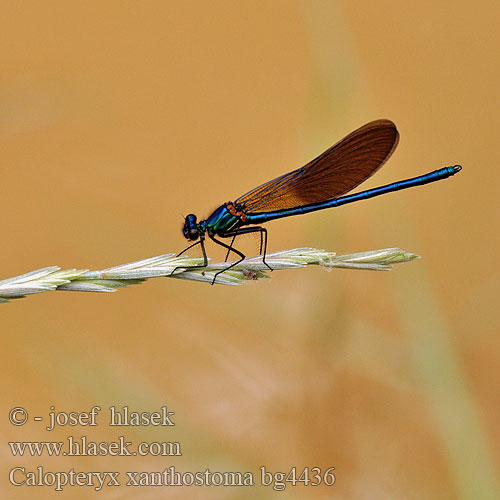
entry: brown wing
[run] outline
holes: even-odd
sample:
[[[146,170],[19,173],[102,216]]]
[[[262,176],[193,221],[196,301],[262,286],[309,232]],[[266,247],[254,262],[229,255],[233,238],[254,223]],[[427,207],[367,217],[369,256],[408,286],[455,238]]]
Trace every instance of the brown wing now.
[[[330,200],[349,192],[376,172],[387,160],[397,146],[399,135],[394,123],[388,120],[376,120],[365,125],[350,134],[306,165],[296,170],[283,175],[256,188],[236,200],[235,203],[247,213],[258,213],[291,208]]]

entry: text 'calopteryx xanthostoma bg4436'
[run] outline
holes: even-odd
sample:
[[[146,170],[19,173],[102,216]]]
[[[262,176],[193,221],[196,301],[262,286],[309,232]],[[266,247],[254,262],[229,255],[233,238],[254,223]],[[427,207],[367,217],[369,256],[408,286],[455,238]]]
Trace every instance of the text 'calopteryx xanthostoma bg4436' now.
[[[185,217],[183,232],[186,239],[195,242],[182,252],[200,244],[204,260],[203,268],[208,262],[204,244],[206,234],[217,244],[227,249],[226,262],[231,251],[239,256],[239,260],[215,274],[212,284],[215,282],[217,275],[235,266],[245,258],[244,254],[232,246],[236,237],[243,234],[260,233],[260,253],[263,257],[263,262],[272,270],[265,261],[267,245],[267,230],[259,225],[271,220],[320,210],[374,197],[383,194],[429,183],[452,176],[461,170],[461,165],[445,167],[426,174],[342,197],[374,174],[389,158],[397,146],[399,135],[395,124],[388,120],[376,120],[365,125],[350,134],[303,167],[276,178],[250,191],[233,202],[226,202],[218,208],[206,219],[198,222],[195,214],[190,214]],[[216,238],[232,238],[229,245]]]

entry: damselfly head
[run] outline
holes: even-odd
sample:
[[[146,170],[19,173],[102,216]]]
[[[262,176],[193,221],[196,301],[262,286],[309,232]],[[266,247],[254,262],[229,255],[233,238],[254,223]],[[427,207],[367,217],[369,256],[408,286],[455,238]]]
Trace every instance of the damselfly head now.
[[[196,241],[199,237],[199,231],[197,223],[197,218],[194,214],[190,214],[185,217],[185,222],[183,228],[183,233],[185,238],[189,240]]]

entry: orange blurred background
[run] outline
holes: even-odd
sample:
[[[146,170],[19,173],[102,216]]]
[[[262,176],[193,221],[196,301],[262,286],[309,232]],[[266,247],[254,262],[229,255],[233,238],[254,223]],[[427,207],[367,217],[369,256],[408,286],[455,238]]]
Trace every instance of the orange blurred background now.
[[[7,498],[94,498],[92,488],[13,487],[7,480],[13,466],[54,471],[160,471],[173,464],[179,471],[253,471],[313,467],[336,467],[334,487],[290,487],[279,493],[268,487],[104,488],[99,498],[336,499],[498,499],[500,448],[498,425],[500,405],[498,293],[498,171],[500,6],[498,2],[276,1],[268,2],[11,2],[2,7],[0,88],[1,202],[3,216],[2,279],[47,266],[98,269],[183,249],[182,215],[192,212],[201,217],[266,180],[301,166],[358,126],[377,118],[393,119],[402,135],[398,149],[384,169],[362,187],[374,187],[460,162],[464,171],[450,180],[348,206],[269,223],[269,251],[308,246],[346,253],[396,246],[422,255],[422,259],[386,272],[308,269],[273,273],[272,279],[235,288],[179,280],[158,279],[111,294],[49,292],[2,305],[2,497]],[[164,405],[176,413],[174,428],[145,427],[116,430],[103,424],[94,429],[64,428],[50,432],[34,422],[19,428],[8,424],[8,410],[21,405],[33,415],[46,415],[49,410],[86,411],[95,406],[126,405],[138,411],[154,411]],[[104,442],[123,434],[131,441],[180,441],[183,457],[12,457],[7,441],[62,440],[70,434]]]

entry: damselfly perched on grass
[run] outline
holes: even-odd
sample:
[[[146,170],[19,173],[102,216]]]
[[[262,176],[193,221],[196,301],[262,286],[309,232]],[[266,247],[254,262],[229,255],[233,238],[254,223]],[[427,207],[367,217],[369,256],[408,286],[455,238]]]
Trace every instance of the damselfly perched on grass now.
[[[224,203],[207,218],[198,222],[195,214],[190,214],[185,217],[183,232],[186,239],[194,242],[180,254],[197,245],[201,246],[205,267],[208,263],[205,247],[205,239],[206,235],[217,244],[227,249],[226,262],[231,251],[239,256],[240,260],[215,274],[212,284],[216,281],[217,275],[229,269],[245,259],[245,255],[233,246],[236,237],[243,234],[260,233],[260,253],[263,257],[263,262],[272,270],[265,260],[267,247],[267,230],[259,225],[275,219],[316,211],[374,197],[383,194],[429,183],[452,176],[461,170],[461,165],[445,167],[426,174],[357,193],[343,196],[374,174],[389,158],[398,144],[399,134],[394,123],[388,120],[376,120],[365,125],[350,134],[305,166],[276,178],[250,191],[233,202]],[[216,238],[231,238],[230,245]]]

